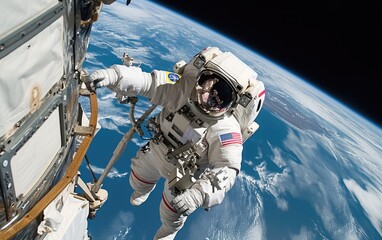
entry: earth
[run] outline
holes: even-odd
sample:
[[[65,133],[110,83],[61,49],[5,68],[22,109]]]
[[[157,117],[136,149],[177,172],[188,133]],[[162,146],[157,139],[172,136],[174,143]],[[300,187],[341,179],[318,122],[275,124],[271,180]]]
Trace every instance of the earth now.
[[[242,240],[267,239],[382,239],[382,128],[313,85],[273,61],[262,56],[238,42],[179,14],[149,1],[133,1],[127,7],[124,1],[119,0],[111,5],[104,5],[98,20],[93,26],[85,67],[89,72],[122,63],[121,58],[125,52],[141,64],[143,70],[149,72],[154,69],[171,71],[174,64],[180,60],[188,61],[199,51],[209,46],[216,46],[225,51],[231,51],[255,70],[265,85],[267,91],[264,106],[257,119],[260,128],[244,145],[242,168],[234,186],[228,193],[222,204],[212,208],[207,212],[200,209],[190,216],[184,227],[178,234],[176,239],[198,239],[219,240],[238,239]],[[109,197],[94,219],[88,221],[88,231],[93,240],[116,239],[152,239],[160,225],[159,206],[163,186],[160,182],[147,201],[139,207],[133,207],[129,201],[132,190],[128,182],[130,171],[130,160],[147,141],[136,135],[133,139],[102,185],[109,192]],[[118,103],[113,92],[105,88],[97,90],[99,102],[99,122],[102,127],[95,137],[87,154],[92,169],[98,178],[113,154],[115,147],[131,126],[128,116],[129,105]],[[145,98],[139,98],[135,113],[137,118],[151,105]],[[93,179],[84,163],[80,168],[83,179]],[[89,112],[89,105],[83,101],[84,111]]]

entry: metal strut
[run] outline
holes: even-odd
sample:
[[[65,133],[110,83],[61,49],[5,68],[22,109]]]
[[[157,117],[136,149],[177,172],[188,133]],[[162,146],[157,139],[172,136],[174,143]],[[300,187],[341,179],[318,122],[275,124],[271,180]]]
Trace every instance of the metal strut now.
[[[143,133],[140,126],[144,121],[147,116],[151,114],[151,112],[158,106],[154,104],[149,108],[146,111],[137,121],[135,121],[134,116],[134,112],[136,101],[138,99],[133,99],[135,100],[130,101],[131,105],[129,116],[130,116],[130,120],[132,124],[132,126],[128,132],[126,133],[118,144],[113,153],[112,157],[108,163],[102,174],[98,180],[92,187],[91,191],[95,196],[98,191],[99,191],[104,180],[107,175],[110,171],[113,166],[125,150],[127,144],[132,138],[135,132],[137,132],[142,137]]]

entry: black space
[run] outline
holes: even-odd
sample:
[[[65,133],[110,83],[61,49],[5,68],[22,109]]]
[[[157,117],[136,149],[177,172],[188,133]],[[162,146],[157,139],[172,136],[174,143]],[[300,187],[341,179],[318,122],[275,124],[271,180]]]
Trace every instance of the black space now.
[[[382,126],[382,96],[379,87],[382,78],[380,73],[382,61],[382,8],[378,6],[377,1],[348,1],[334,0],[312,1],[277,1],[271,0],[249,1],[235,1],[197,0],[184,1],[174,0],[154,0],[156,3],[176,11],[220,32],[243,44],[287,69],[318,87],[368,119]]]

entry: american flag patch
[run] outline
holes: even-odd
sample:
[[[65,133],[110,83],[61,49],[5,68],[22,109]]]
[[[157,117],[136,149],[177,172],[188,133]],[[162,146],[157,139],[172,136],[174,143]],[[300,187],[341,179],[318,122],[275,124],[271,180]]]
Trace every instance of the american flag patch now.
[[[236,132],[230,132],[232,133],[228,133],[222,134],[219,136],[221,144],[221,146],[226,146],[232,144],[242,144],[242,141],[241,134]]]

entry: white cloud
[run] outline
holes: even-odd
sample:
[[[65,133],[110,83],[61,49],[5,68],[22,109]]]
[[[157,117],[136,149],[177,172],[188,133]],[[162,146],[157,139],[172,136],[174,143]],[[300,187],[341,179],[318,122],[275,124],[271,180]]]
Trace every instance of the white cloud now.
[[[119,211],[119,212],[115,217],[112,223],[109,224],[110,228],[106,228],[105,233],[106,231],[107,240],[125,240],[129,233],[131,229],[134,222],[134,216],[131,212],[127,211]]]
[[[128,175],[128,172],[125,172],[121,173],[114,167],[112,167],[110,171],[107,175],[107,177],[112,178],[110,179],[117,178],[122,178]],[[90,166],[93,171],[95,174],[99,174],[101,175],[104,171],[106,169],[102,168],[101,168],[91,164]]]
[[[363,189],[355,180],[351,179],[344,179],[344,183],[349,190],[357,198],[373,225],[381,236],[382,234],[382,192],[374,187],[370,185],[368,185]]]
[[[291,234],[290,238],[293,240],[304,240],[315,239],[315,236],[316,234],[309,230],[306,226],[302,226],[297,234]],[[323,238],[321,239],[328,239],[322,236]]]

